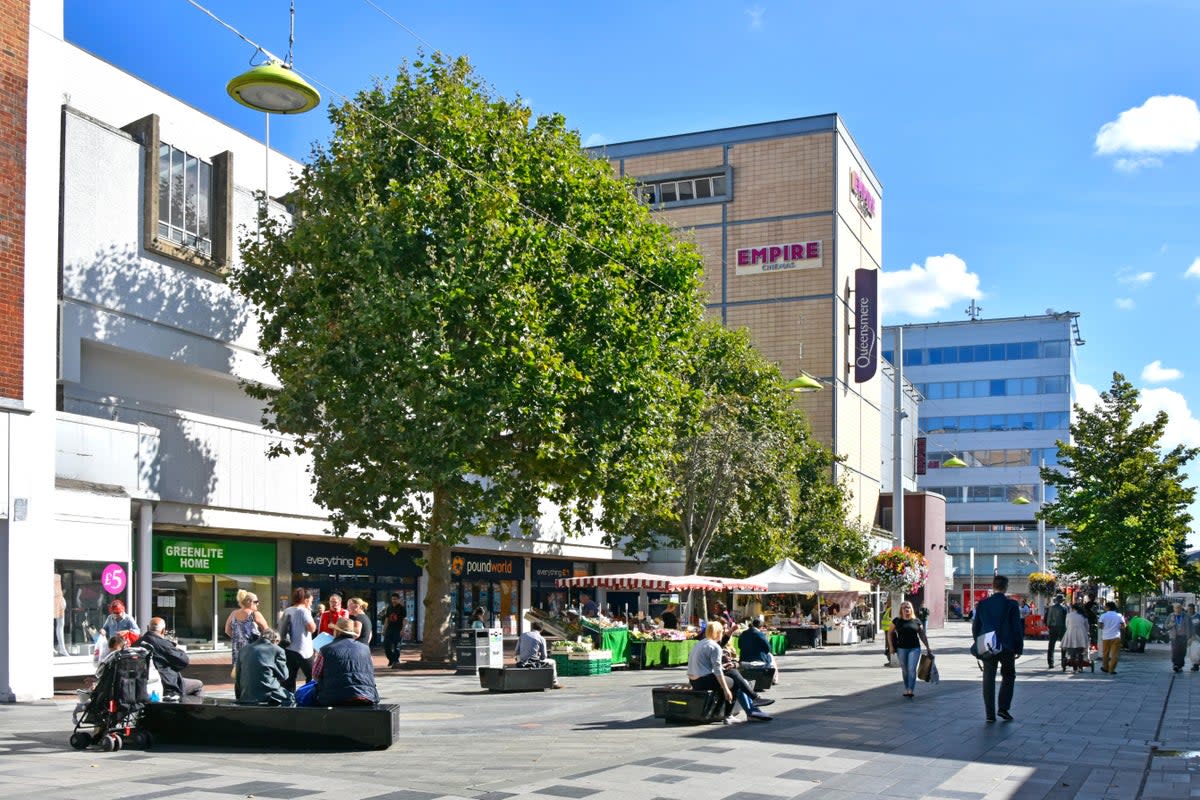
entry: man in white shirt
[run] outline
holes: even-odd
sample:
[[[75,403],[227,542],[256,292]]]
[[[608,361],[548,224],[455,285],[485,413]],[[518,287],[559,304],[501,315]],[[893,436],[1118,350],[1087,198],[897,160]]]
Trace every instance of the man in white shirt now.
[[[1109,600],[1106,604],[1106,611],[1099,618],[1101,630],[1102,654],[1102,671],[1111,674],[1115,674],[1119,655],[1121,648],[1121,633],[1126,623],[1125,617],[1118,612],[1116,603]]]

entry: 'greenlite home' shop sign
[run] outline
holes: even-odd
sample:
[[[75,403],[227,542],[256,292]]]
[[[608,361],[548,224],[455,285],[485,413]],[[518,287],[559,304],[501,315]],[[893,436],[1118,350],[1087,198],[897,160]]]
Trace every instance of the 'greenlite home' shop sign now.
[[[167,573],[254,575],[274,575],[276,568],[276,548],[274,542],[256,542],[236,540],[202,540],[155,537],[153,572]]]

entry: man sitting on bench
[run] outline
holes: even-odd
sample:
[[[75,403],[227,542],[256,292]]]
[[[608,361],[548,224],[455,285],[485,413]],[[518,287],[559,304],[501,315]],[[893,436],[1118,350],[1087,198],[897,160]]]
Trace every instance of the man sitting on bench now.
[[[537,620],[531,624],[531,630],[521,634],[516,647],[516,666],[528,666],[549,667],[552,671],[552,689],[560,689],[564,687],[558,682],[555,660],[549,658],[547,645],[542,634],[543,624]]]
[[[190,665],[190,658],[176,643],[165,636],[166,623],[162,617],[154,617],[150,620],[147,630],[133,646],[150,650],[153,663],[160,675],[164,693],[164,700],[175,699],[184,704],[198,704],[203,702],[203,683],[196,679],[183,677],[179,672]]]
[[[760,615],[752,619],[748,628],[739,635],[738,640],[741,662],[746,665],[761,662],[772,675],[772,685],[778,684],[778,668],[771,652],[769,638],[760,630],[764,620]]]
[[[316,706],[331,706],[376,705],[379,701],[370,649],[357,640],[359,634],[354,621],[348,618],[340,618],[333,623],[334,641],[325,645],[319,652],[313,668],[313,677],[317,684],[316,693]]]

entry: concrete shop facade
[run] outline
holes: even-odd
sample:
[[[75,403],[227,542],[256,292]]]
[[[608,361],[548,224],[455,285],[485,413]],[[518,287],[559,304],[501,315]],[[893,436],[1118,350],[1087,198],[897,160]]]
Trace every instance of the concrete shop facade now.
[[[881,267],[883,213],[880,184],[838,115],[824,115],[606,145],[592,152],[609,160],[617,174],[637,179],[640,196],[653,209],[655,217],[698,246],[704,257],[708,312],[731,328],[747,328],[760,351],[790,379],[803,371],[823,381],[825,389],[797,396],[816,437],[846,461],[836,467],[838,479],[845,478],[853,496],[847,518],[869,525],[875,520],[881,486],[880,383],[873,331],[868,339],[870,377],[860,381],[855,372],[856,270],[878,273]]]

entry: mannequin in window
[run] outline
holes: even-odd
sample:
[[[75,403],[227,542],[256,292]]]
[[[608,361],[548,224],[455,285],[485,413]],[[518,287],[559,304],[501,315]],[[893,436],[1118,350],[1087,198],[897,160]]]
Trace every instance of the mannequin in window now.
[[[65,656],[69,655],[65,645],[65,639],[64,634],[66,602],[63,592],[61,575],[56,573],[53,577],[54,598],[53,603],[54,643],[54,655],[59,656]]]

